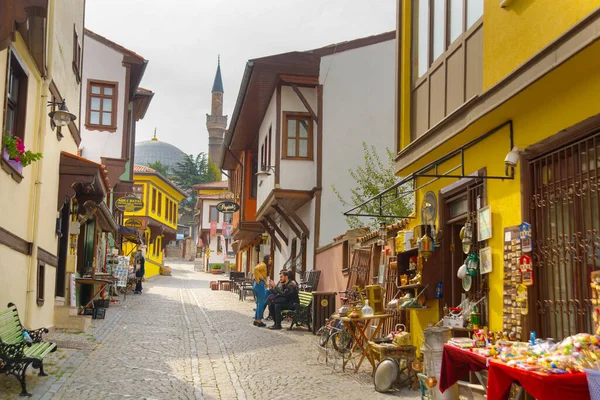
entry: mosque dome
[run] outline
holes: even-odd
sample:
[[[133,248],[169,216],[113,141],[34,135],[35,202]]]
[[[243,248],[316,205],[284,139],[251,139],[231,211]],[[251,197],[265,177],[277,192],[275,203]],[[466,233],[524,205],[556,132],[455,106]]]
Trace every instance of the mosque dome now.
[[[173,171],[186,155],[182,150],[170,144],[160,141],[155,137],[151,140],[144,141],[135,143],[135,152],[134,159],[136,164],[147,166],[151,163],[159,161],[162,164],[168,166],[170,171]]]

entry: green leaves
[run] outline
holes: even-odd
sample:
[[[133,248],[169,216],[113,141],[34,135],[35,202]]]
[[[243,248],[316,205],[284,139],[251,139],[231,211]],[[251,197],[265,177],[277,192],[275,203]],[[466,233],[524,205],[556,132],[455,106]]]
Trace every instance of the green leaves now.
[[[211,163],[210,163],[206,154],[201,152],[197,156],[187,155],[178,163],[176,168],[171,173],[171,178],[182,190],[188,194],[188,198],[183,200],[180,204],[181,215],[193,218],[197,201],[197,195],[195,190],[191,187],[196,184],[214,182],[219,180],[219,170]]]
[[[350,201],[345,200],[333,184],[331,188],[343,206],[349,209],[362,203],[398,182],[400,178],[395,176],[395,164],[393,152],[386,148],[387,159],[385,165],[382,161],[375,146],[369,146],[363,141],[364,159],[364,165],[347,171],[356,182],[356,186],[350,189]],[[409,195],[395,199],[395,192],[383,198],[381,210],[379,201],[374,201],[365,205],[358,212],[363,214],[407,216],[413,211],[413,197]],[[388,218],[372,218],[366,222],[364,218],[354,217],[346,217],[346,221],[349,227],[353,229],[369,225],[372,229],[378,229],[380,222],[391,224],[398,221]],[[410,187],[401,187],[397,189],[399,193],[410,191]]]
[[[163,164],[159,161],[156,161],[156,162],[148,164],[148,167],[153,169],[165,177],[168,177],[169,173],[169,168],[168,166]]]

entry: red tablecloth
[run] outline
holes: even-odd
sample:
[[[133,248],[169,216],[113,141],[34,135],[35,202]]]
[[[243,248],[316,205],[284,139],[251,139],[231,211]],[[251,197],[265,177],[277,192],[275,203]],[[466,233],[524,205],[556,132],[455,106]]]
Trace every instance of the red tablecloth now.
[[[442,392],[446,390],[471,371],[479,371],[487,369],[486,357],[472,352],[468,350],[464,350],[457,347],[445,344],[443,349],[441,370],[439,387]]]
[[[558,399],[581,400],[589,400],[590,396],[585,373],[566,374],[558,375],[552,375],[528,371],[509,366],[498,360],[490,360],[488,371],[488,377],[487,400],[503,400],[508,398],[508,394],[511,386],[514,381],[518,381],[528,393],[538,400],[551,400]]]

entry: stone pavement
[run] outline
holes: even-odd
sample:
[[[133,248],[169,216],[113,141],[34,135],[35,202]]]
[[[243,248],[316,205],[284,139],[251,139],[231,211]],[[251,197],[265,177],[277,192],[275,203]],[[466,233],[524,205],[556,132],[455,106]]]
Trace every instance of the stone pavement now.
[[[304,329],[275,331],[252,326],[253,305],[251,301],[240,302],[234,293],[209,290],[209,282],[214,276],[194,270],[193,264],[170,264],[173,268],[173,277],[157,276],[145,283],[144,293],[139,296],[131,294],[119,305],[111,305],[104,320],[94,320],[92,328],[84,335],[54,331],[46,338],[59,342],[60,349],[48,357],[45,366],[49,376],[39,378],[31,368],[27,383],[33,399],[192,399],[370,399],[387,398],[420,399],[419,391],[406,389],[385,394],[376,393],[367,367],[357,374],[345,372],[319,361],[319,351],[315,344],[315,336]],[[18,381],[13,377],[0,376],[0,399],[17,399],[20,391]]]

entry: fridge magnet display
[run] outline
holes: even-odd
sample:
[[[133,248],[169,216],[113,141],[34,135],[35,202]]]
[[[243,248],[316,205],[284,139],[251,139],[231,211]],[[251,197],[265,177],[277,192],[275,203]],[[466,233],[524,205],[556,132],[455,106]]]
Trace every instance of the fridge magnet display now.
[[[519,264],[522,276],[522,281],[523,285],[528,286],[532,286],[534,282],[533,281],[533,273],[532,258],[527,255],[522,255],[519,260]]]
[[[523,252],[527,253],[532,251],[533,244],[532,241],[531,226],[528,222],[523,222],[520,226],[520,230],[519,235],[521,242],[522,252]]]

